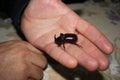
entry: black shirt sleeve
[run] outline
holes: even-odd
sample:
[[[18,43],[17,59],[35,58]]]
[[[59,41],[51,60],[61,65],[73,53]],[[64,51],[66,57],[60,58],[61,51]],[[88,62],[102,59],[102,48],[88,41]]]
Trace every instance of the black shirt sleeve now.
[[[29,2],[29,0],[0,0],[0,7],[1,11],[5,12],[12,20],[14,25],[17,26],[19,23],[20,25],[20,20],[23,12],[25,8]]]
[[[19,36],[22,37],[23,37],[23,35],[20,28],[21,17],[24,10],[28,4],[30,0],[0,0],[0,10],[7,14],[12,20],[12,23],[17,31]]]
[[[24,35],[21,30],[20,26],[22,14],[24,11],[24,10],[28,4],[29,2],[29,0],[16,0],[16,4],[15,2],[12,12],[10,16],[12,20],[12,22],[18,34],[22,39],[26,40],[25,36]]]

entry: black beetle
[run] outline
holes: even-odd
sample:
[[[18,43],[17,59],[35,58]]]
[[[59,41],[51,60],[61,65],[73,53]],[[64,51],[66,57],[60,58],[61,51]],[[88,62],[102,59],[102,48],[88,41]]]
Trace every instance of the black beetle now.
[[[75,44],[75,45],[79,46],[79,45],[75,43],[78,41],[78,38],[76,34],[70,33],[64,33],[66,34],[60,33],[60,36],[56,38],[56,35],[54,36],[55,42],[58,46],[58,47],[62,45],[63,43],[63,47],[65,50],[65,48],[64,44],[67,43]]]

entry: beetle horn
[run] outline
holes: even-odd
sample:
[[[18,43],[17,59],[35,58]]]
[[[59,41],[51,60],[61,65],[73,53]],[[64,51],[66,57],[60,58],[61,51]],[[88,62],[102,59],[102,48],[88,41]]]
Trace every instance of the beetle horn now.
[[[63,35],[63,33],[60,33],[60,35]]]

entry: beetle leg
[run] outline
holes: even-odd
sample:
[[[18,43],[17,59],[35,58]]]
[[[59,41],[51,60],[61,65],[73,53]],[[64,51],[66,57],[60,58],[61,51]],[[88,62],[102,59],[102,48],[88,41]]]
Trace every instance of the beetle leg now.
[[[63,42],[63,47],[65,51],[65,44]]]
[[[80,45],[75,43],[74,45],[75,45],[79,47],[83,47]]]
[[[55,33],[54,38],[56,41],[56,35]]]

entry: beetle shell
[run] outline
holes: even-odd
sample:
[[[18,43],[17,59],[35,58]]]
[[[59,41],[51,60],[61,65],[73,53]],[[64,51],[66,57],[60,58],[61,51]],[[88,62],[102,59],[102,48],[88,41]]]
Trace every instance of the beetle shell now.
[[[77,36],[78,35],[72,34],[68,34],[68,33],[64,35],[64,41],[67,43],[72,43],[72,44],[76,43],[78,39]]]

